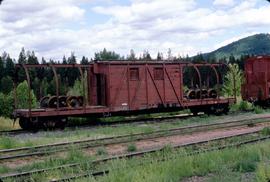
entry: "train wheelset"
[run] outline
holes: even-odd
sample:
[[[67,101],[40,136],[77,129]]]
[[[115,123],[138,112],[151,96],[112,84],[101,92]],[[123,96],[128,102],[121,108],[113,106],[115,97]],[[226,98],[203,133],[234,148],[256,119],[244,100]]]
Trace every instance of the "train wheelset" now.
[[[83,96],[58,96],[60,97],[54,96],[46,96],[40,99],[40,107],[43,108],[55,108],[59,107],[64,108],[62,107],[75,108],[82,107],[84,103],[84,101]]]

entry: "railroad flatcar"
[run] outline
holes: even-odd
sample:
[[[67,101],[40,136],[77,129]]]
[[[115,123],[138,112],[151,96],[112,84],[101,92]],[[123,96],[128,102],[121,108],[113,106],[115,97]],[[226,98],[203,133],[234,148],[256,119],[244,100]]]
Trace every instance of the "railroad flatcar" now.
[[[245,78],[244,82],[242,86],[241,92],[243,100],[245,100],[260,106],[269,107],[270,105],[270,56],[259,56],[255,57],[251,57],[245,61],[244,70],[244,78]]]
[[[14,117],[19,118],[19,122],[22,128],[27,129],[46,127],[64,127],[69,116],[77,117],[131,114],[170,111],[174,111],[184,109],[190,109],[192,113],[204,112],[208,114],[214,114],[227,113],[231,103],[235,102],[235,98],[225,98],[220,95],[221,76],[217,68],[223,66],[222,64],[199,64],[172,62],[167,61],[163,62],[121,61],[104,61],[100,62],[94,62],[88,65],[71,64],[71,65],[48,64],[44,65],[16,65],[17,69],[21,67],[25,70],[29,87],[29,109],[16,108],[16,96],[15,103]],[[47,67],[53,70],[56,87],[56,91],[54,96],[46,96],[41,99],[40,104],[40,108],[32,109],[30,99],[31,81],[29,75],[29,69],[41,67]],[[63,96],[59,95],[59,84],[57,72],[58,68],[74,68],[79,69],[82,76],[86,73],[88,80],[83,82],[83,94],[80,96]],[[210,71],[215,78],[216,82],[215,86],[210,87],[205,85],[199,69],[203,67],[208,67]],[[193,70],[193,74],[188,77],[196,77],[197,83],[192,85],[197,86],[186,88],[184,85],[185,77],[184,70],[188,68]]]

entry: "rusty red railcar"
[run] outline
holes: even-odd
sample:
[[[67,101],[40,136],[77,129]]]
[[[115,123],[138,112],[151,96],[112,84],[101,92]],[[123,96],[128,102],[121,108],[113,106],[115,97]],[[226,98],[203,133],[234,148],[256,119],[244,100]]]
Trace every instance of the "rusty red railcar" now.
[[[56,92],[56,103],[55,108],[43,108],[31,109],[31,102],[29,102],[29,109],[24,109],[16,108],[16,101],[14,113],[15,118],[20,118],[20,125],[24,128],[29,128],[39,126],[46,126],[51,123],[63,125],[67,117],[72,116],[84,117],[94,115],[105,115],[133,113],[138,113],[172,111],[188,108],[195,114],[199,112],[204,112],[209,114],[222,112],[225,113],[228,111],[229,104],[235,102],[235,98],[226,98],[221,96],[219,92],[221,83],[221,77],[217,68],[225,65],[219,64],[199,64],[172,62],[151,62],[129,61],[109,61],[105,62],[95,62],[88,65],[81,65],[77,64],[71,65],[17,65],[17,68],[23,67],[26,73],[29,85],[29,91],[31,83],[28,73],[29,68],[50,67],[53,71],[55,76]],[[59,83],[56,69],[61,67],[70,68],[79,68],[81,75],[87,72],[87,85],[83,84],[84,91],[83,97],[83,104],[78,107],[61,107],[59,103]],[[184,90],[184,77],[183,70],[188,67],[193,69],[198,79],[198,84],[195,97],[189,97]],[[211,93],[212,88],[208,88],[204,93],[203,86],[203,82],[199,68],[208,66],[215,76],[217,90],[216,94]],[[29,92],[29,100],[31,100],[31,95]],[[208,91],[210,95],[207,95]]]
[[[244,68],[245,72],[244,73],[244,77],[245,79],[241,89],[242,95],[243,100],[246,100],[255,104],[261,105],[264,106],[270,106],[270,56],[258,56],[256,57],[252,57],[246,60]]]

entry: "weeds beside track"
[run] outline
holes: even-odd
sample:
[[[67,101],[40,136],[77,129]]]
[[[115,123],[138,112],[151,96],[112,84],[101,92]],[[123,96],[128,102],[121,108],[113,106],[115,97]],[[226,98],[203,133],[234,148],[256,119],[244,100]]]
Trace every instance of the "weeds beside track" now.
[[[154,123],[169,122],[165,120],[183,119],[187,119],[193,117],[198,117],[191,114],[179,114],[181,115],[176,115],[161,117],[155,117],[143,118],[139,118],[123,120],[108,122],[98,122],[80,125],[78,126],[67,126],[65,131],[71,131],[75,129],[96,129],[97,127],[104,126],[116,127],[126,125],[133,123],[140,124]],[[8,130],[0,131],[0,136],[14,136],[22,134],[32,133],[36,133],[39,131],[30,131],[21,129],[17,129],[15,130]],[[54,131],[62,131],[58,129],[57,129]],[[201,115],[203,114],[198,114]],[[39,130],[42,131],[44,130]]]
[[[68,164],[50,168],[36,170],[18,173],[2,176],[0,178],[1,180],[5,180],[13,178],[14,179],[30,176],[35,174],[44,173],[51,171],[64,169],[69,168],[77,167],[82,165],[86,163],[90,163],[93,165],[97,165],[108,161],[125,158],[130,158],[143,156],[146,154],[162,151],[165,147],[159,147],[161,148],[156,148],[154,149],[137,152],[114,156],[87,162],[82,163],[78,163]],[[216,150],[221,150],[227,148],[236,147],[248,144],[250,144],[270,139],[270,135],[262,137],[239,142],[221,146],[217,147],[212,147],[205,150],[196,150],[186,154],[187,155],[192,155],[204,152],[208,152]],[[105,174],[109,172],[108,168],[103,170],[81,174],[74,176],[67,177],[60,179],[56,179],[52,181],[66,181],[80,178],[90,176],[100,176]],[[175,145],[171,147],[174,148],[174,149],[191,146],[199,145],[214,141],[218,141],[230,138],[242,136],[243,134],[239,135],[235,135],[224,137],[217,138],[210,140],[206,140],[198,142],[193,142],[182,145]]]
[[[50,154],[67,151],[72,147],[78,148],[80,149],[91,148],[108,145],[115,144],[131,142],[142,140],[151,139],[161,137],[190,133],[195,132],[211,130],[216,129],[221,129],[235,127],[244,126],[249,125],[247,126],[252,126],[259,123],[265,123],[259,119],[252,119],[248,120],[244,118],[243,120],[239,120],[227,122],[222,122],[207,124],[199,125],[195,125],[183,127],[167,129],[159,130],[151,132],[145,133],[140,133],[124,135],[95,139],[83,140],[53,144],[36,146],[34,147],[26,147],[11,149],[0,150],[0,161],[14,159],[36,156],[40,156]]]

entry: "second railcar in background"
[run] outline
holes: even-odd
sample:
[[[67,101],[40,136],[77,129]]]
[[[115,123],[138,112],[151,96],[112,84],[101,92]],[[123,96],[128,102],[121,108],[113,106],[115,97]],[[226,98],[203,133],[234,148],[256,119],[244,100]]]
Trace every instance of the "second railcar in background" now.
[[[18,65],[17,67],[23,67],[27,74],[29,68],[51,67],[54,71],[56,84],[56,95],[42,100],[41,105],[46,107],[31,109],[31,102],[29,102],[29,109],[24,109],[16,108],[14,112],[15,118],[20,118],[20,125],[26,129],[39,127],[58,126],[64,126],[68,116],[78,117],[110,115],[115,114],[160,112],[165,111],[173,111],[183,109],[190,109],[195,115],[199,112],[204,112],[208,114],[228,113],[229,104],[235,102],[235,98],[228,98],[222,97],[219,93],[221,81],[221,76],[217,68],[224,65],[218,64],[197,64],[173,62],[150,62],[128,61],[110,61],[106,62],[96,62],[89,65]],[[83,86],[84,90],[84,94],[78,97],[72,96],[59,96],[57,69],[62,67],[73,68],[79,68],[82,76],[83,72],[87,73],[87,84]],[[211,88],[205,86],[200,71],[200,67],[208,67],[215,77],[216,82],[215,87]],[[183,83],[185,79],[184,72],[185,67],[193,69],[193,75],[189,77],[196,77],[197,82],[196,87],[184,89]],[[29,76],[28,78],[29,88],[31,85]]]
[[[241,89],[242,95],[243,100],[245,100],[260,106],[269,107],[270,105],[270,56],[259,56],[255,57],[251,57],[245,61],[244,72],[244,82]]]

